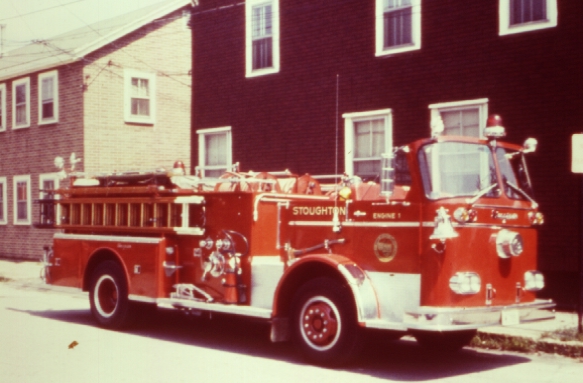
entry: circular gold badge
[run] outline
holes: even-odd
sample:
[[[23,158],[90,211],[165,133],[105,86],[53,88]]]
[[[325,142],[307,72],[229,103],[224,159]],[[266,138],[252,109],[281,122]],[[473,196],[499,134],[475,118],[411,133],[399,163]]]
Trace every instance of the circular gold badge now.
[[[374,252],[378,259],[382,262],[389,262],[393,260],[396,255],[398,247],[395,238],[389,234],[383,233],[376,238],[374,245]]]

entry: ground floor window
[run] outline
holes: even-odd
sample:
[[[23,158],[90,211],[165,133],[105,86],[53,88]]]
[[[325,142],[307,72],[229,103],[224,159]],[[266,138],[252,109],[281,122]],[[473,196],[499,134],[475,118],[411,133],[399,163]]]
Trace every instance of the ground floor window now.
[[[231,127],[222,127],[220,128],[202,129],[197,131],[198,137],[198,164],[197,171],[204,177],[219,177],[226,171],[232,167],[232,154],[231,131]]]
[[[7,185],[6,177],[0,177],[0,224],[7,224]]]
[[[349,113],[344,114],[345,124],[345,169],[346,173],[356,175],[368,180],[374,180],[380,178],[382,153],[391,153],[392,147],[392,113],[390,109],[363,112]]]
[[[13,202],[14,206],[14,225],[31,225],[31,179],[30,175],[14,176],[13,184],[14,200]]]
[[[488,99],[481,99],[441,103],[429,105],[432,121],[441,118],[444,126],[443,135],[454,135],[476,137],[483,137],[483,133],[486,123],[488,108]]]
[[[54,190],[59,189],[59,178],[57,174],[53,173],[47,174],[41,174],[39,177],[39,196],[41,200],[49,199],[53,199],[57,198],[55,195]],[[39,206],[40,210],[40,219],[41,223],[50,224],[54,224],[55,216],[55,207],[53,203],[49,204],[42,204]]]

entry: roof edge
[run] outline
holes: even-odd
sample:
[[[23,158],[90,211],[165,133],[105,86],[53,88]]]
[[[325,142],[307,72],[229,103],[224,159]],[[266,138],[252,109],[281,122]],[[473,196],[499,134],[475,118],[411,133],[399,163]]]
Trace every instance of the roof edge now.
[[[160,18],[181,8],[188,6],[194,7],[198,5],[198,0],[176,0],[176,1],[166,4],[162,7],[157,9],[127,25],[114,32],[110,33],[95,41],[79,48],[74,51],[75,57],[84,57],[109,44],[131,33],[153,21]]]

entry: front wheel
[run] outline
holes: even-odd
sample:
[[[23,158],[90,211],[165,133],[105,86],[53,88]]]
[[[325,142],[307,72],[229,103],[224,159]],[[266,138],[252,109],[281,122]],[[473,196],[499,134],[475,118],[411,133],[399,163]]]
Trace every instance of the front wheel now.
[[[362,340],[357,322],[356,311],[351,291],[345,286],[329,278],[319,278],[308,282],[299,289],[294,298],[292,310],[292,331],[293,341],[304,357],[312,363],[331,366],[346,363],[359,352]]]
[[[101,327],[112,329],[119,329],[124,327],[130,323],[130,305],[128,297],[128,289],[124,273],[121,267],[116,263],[112,261],[107,261],[100,264],[95,270],[92,275],[89,295],[92,314]]]

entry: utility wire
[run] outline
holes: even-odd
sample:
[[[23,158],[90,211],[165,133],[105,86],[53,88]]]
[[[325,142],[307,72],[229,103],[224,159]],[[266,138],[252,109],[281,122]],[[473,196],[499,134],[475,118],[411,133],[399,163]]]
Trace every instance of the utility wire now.
[[[26,16],[37,13],[56,8],[61,7],[63,7],[67,5],[76,3],[84,1],[88,1],[86,0],[76,0],[71,2],[54,6],[41,9],[29,12],[24,14],[20,14],[18,15],[5,18],[1,18],[0,21],[10,20],[16,18],[21,18],[24,16]],[[16,9],[14,6],[13,7]]]

